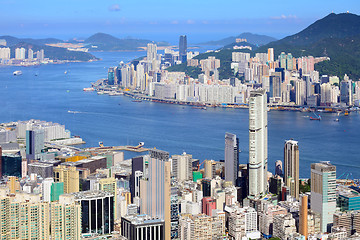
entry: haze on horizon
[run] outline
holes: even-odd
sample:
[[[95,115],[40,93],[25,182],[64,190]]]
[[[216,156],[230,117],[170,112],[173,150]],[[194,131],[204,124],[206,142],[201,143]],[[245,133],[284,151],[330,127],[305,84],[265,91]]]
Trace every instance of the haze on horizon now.
[[[324,0],[314,1],[307,0],[299,1],[291,1],[273,0],[270,5],[266,0],[250,1],[229,0],[221,2],[213,0],[203,1],[204,0],[195,1],[185,0],[179,1],[159,0],[155,1],[139,0],[106,0],[102,1],[84,0],[45,1],[40,0],[1,0],[0,21],[0,35],[9,35],[19,37],[31,37],[35,38],[54,37],[66,40],[73,37],[85,38],[97,32],[108,33],[121,38],[129,36],[136,38],[146,38],[151,40],[160,41],[164,40],[175,44],[179,34],[187,34],[190,43],[197,43],[237,35],[243,32],[249,32],[268,35],[277,38],[281,38],[300,31],[315,21],[333,12],[340,13],[348,11],[356,14],[360,14],[360,5],[357,0],[338,1],[334,0],[322,1]]]

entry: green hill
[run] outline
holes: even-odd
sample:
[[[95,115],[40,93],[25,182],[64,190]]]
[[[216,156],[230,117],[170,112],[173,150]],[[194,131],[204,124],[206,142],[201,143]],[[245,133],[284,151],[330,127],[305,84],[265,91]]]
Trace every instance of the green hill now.
[[[54,43],[60,43],[65,41],[59,39],[53,38],[38,39],[28,38],[18,38],[11,36],[0,36],[0,39],[5,39],[7,43],[7,46],[11,46],[10,47],[23,42],[32,44],[41,45],[49,44]]]
[[[247,42],[251,44],[260,46],[263,45],[267,44],[273,41],[274,41],[278,40],[274,38],[269,36],[256,34],[245,32],[246,33],[241,33],[241,34],[237,36],[233,36],[222,39],[221,40],[204,42],[205,43],[201,43],[198,45],[216,45],[223,46],[231,44],[235,42],[237,38],[243,38],[247,39]]]
[[[274,48],[275,59],[281,52],[290,52],[293,56],[298,57],[310,55],[316,57],[329,56],[331,60],[319,63],[315,65],[315,70],[318,70],[322,74],[336,75],[342,78],[346,72],[353,80],[360,80],[360,47],[359,43],[360,39],[360,16],[348,13],[336,14],[333,13],[317,21],[302,31],[293,35],[258,48],[255,52],[266,52],[268,48]]]

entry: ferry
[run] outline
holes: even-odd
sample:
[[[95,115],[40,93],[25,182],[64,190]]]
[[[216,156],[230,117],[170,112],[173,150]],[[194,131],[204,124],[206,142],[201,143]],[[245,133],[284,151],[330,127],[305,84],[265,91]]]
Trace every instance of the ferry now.
[[[13,75],[18,76],[18,75],[22,75],[22,71],[16,70],[18,71],[14,71],[13,74]]]
[[[95,89],[91,87],[92,88],[83,88],[83,91],[87,91],[86,92],[90,91],[94,91]]]

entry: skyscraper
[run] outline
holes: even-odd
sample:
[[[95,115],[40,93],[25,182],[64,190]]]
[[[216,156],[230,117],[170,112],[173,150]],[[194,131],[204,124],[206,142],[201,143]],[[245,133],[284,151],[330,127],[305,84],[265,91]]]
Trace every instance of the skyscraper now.
[[[268,62],[274,62],[274,49],[272,48],[268,48]]]
[[[238,146],[239,144],[239,140],[236,136],[235,134],[230,133],[226,133],[225,136],[225,181],[231,181],[234,186],[236,186],[236,182],[238,177],[239,165],[239,150]]]
[[[26,159],[28,160],[32,160],[39,159],[40,157],[41,152],[44,147],[44,136],[45,138],[44,130],[42,129],[37,129],[33,130],[27,130],[26,133]]]
[[[261,89],[259,90],[251,91],[249,101],[249,195],[253,197],[257,197],[265,193],[267,188],[267,144],[267,99],[266,95],[265,90]]]
[[[153,43],[148,43],[147,46],[147,61],[149,62],[153,62],[151,61],[156,60],[157,54],[157,45]]]
[[[181,35],[179,39],[179,54],[181,62],[183,63],[187,61],[187,36],[185,35]]]
[[[171,164],[169,160],[169,153],[164,151],[154,149],[150,151],[150,156],[148,168],[148,173],[147,180],[141,180],[140,183],[141,192],[140,190],[141,205],[140,214],[146,214],[152,217],[158,217],[165,220],[165,240],[169,240],[171,235],[171,222],[170,215],[171,211],[170,207],[171,187],[170,183],[171,173]]]
[[[172,158],[172,170],[173,174],[178,181],[192,180],[192,155],[188,154],[186,154],[185,152],[181,155],[173,155]]]
[[[333,215],[336,209],[336,167],[328,162],[312,163],[311,166],[311,209],[315,212],[321,214],[321,222],[320,224],[321,232],[327,232],[329,224],[333,223]]]
[[[289,140],[285,142],[284,151],[284,182],[286,186],[290,187],[290,194],[297,199],[299,199],[299,153],[298,142],[293,140]]]

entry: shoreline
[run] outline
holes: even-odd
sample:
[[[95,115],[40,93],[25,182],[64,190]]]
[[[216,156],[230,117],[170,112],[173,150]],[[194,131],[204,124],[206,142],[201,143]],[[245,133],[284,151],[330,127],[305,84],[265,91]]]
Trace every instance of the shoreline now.
[[[206,110],[207,107],[215,108],[217,107],[221,108],[242,109],[247,109],[249,108],[248,104],[224,103],[209,103],[201,102],[181,101],[174,99],[162,99],[142,94],[137,92],[129,91],[125,91],[121,89],[115,89],[107,87],[102,87],[96,86],[92,84],[94,91],[97,91],[98,95],[107,94],[110,96],[114,96],[123,95],[132,98],[136,101],[145,101],[158,103],[173,104],[192,107]],[[283,111],[313,112],[330,113],[334,113],[355,112],[360,111],[359,108],[341,107],[321,106],[314,107],[289,105],[268,105],[268,110]]]

